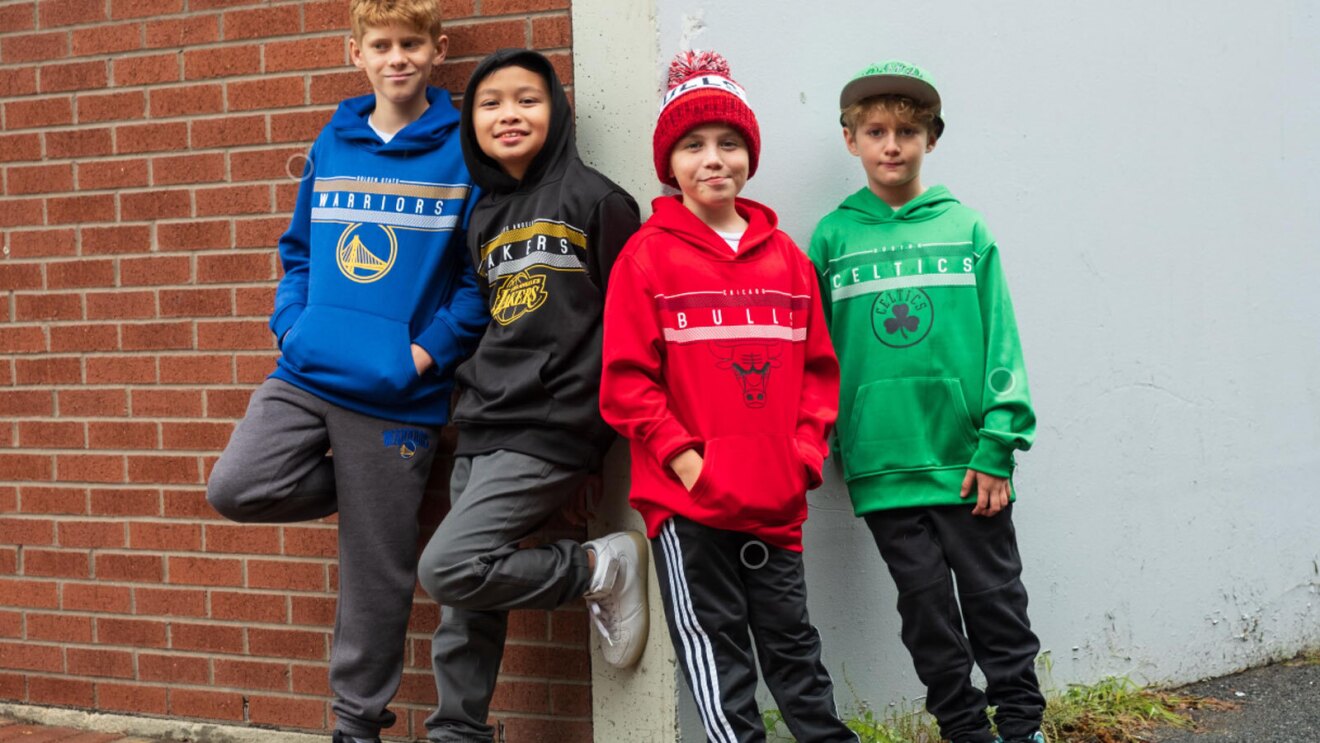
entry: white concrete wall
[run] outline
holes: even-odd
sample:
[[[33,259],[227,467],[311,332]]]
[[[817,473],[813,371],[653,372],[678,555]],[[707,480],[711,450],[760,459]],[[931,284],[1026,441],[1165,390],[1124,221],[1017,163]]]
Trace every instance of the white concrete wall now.
[[[1181,3],[1116,0],[1107,3],[965,2],[916,5],[885,0],[834,0],[814,5],[784,0],[651,0],[659,58],[611,51],[609,86],[592,94],[593,112],[580,111],[584,149],[629,161],[594,160],[607,173],[633,174],[651,197],[649,129],[638,138],[638,91],[656,101],[660,71],[680,45],[721,50],[750,96],[763,128],[762,166],[744,193],[777,209],[785,229],[804,246],[817,219],[865,180],[840,143],[836,95],[848,77],[871,62],[896,56],[932,70],[944,98],[948,131],[926,165],[925,182],[942,184],[986,215],[1000,245],[1013,291],[1040,423],[1037,447],[1020,458],[1018,525],[1034,619],[1060,685],[1119,673],[1162,684],[1217,675],[1320,644],[1320,306],[1320,8],[1304,0]],[[921,694],[898,636],[894,591],[863,522],[853,518],[837,472],[812,498],[806,544],[813,617],[823,633],[841,704],[883,704]],[[579,30],[575,49],[614,43],[608,34],[585,39]],[[589,79],[580,73],[577,96],[582,110]]]

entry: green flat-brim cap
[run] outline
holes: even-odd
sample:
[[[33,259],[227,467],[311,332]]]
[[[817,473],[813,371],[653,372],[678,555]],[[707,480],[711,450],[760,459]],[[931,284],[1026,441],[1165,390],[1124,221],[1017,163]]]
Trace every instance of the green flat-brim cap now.
[[[900,95],[908,97],[920,104],[933,106],[935,115],[939,117],[941,113],[941,101],[940,96],[929,73],[914,65],[898,60],[889,60],[873,64],[856,74],[844,87],[840,95],[840,111],[861,100],[875,95]]]

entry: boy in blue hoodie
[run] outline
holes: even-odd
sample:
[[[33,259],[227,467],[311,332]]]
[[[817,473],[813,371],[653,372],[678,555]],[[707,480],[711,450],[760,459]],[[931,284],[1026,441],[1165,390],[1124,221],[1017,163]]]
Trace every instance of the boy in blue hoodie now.
[[[354,65],[366,72],[374,93],[344,101],[310,149],[290,227],[278,243],[283,268],[270,325],[282,352],[275,372],[258,388],[209,480],[207,499],[225,517],[242,522],[291,523],[339,514],[340,589],[330,666],[336,723],[334,743],[373,741],[397,719],[386,707],[400,685],[406,631],[415,583],[417,517],[441,425],[446,424],[455,366],[473,348],[489,317],[464,248],[464,230],[475,197],[458,136],[459,117],[446,91],[427,86],[430,74],[448,50],[437,0],[352,0],[350,53]]]

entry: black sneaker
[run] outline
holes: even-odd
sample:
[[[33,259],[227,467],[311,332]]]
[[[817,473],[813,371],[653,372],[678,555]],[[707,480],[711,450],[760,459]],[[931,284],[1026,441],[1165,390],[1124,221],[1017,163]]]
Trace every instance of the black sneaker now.
[[[1025,737],[1021,737],[1002,739],[1004,743],[1048,743],[1042,732],[1037,731],[1034,733]]]
[[[365,743],[381,743],[380,737],[360,738],[356,738],[340,730],[334,730],[332,738],[332,743],[356,743],[356,741],[362,741]]]

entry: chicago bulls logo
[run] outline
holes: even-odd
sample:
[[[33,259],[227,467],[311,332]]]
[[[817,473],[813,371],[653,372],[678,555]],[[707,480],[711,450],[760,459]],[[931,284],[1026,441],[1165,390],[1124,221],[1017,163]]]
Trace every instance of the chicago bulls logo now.
[[[718,360],[717,367],[721,369],[732,369],[741,387],[743,400],[748,408],[761,408],[765,406],[768,393],[768,385],[771,369],[781,365],[782,344],[777,341],[764,342],[750,341],[713,341],[709,347]]]

